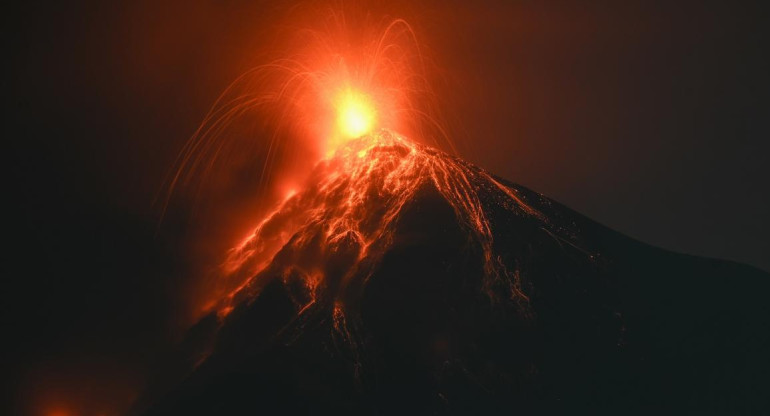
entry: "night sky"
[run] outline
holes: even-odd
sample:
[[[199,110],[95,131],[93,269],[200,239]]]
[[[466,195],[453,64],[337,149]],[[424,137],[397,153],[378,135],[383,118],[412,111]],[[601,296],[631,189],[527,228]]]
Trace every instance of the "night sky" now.
[[[275,24],[287,6],[246,1],[206,2],[126,2],[119,4],[80,1],[30,5],[4,12],[5,98],[4,160],[6,240],[3,301],[8,353],[3,354],[6,398],[18,413],[125,409],[161,350],[179,338],[187,322],[186,305],[193,290],[187,279],[217,260],[213,257],[244,232],[255,197],[248,194],[249,179],[238,181],[205,201],[212,208],[195,215],[178,206],[162,224],[155,199],[176,156],[221,91],[240,74],[268,58]],[[768,20],[759,2],[643,1],[611,2],[437,2],[373,7],[372,15],[402,17],[411,22],[437,68],[434,83],[461,156],[496,174],[548,196],[609,227],[650,244],[678,252],[734,260],[770,271],[770,143]]]

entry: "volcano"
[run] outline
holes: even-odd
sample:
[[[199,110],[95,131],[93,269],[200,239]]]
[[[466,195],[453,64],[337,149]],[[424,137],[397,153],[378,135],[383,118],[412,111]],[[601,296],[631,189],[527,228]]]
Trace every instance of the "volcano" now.
[[[666,252],[621,235],[537,193],[497,177],[461,159],[417,143],[388,130],[379,130],[344,144],[316,166],[306,183],[277,206],[245,241],[230,252],[209,314],[190,330],[187,340],[163,367],[135,409],[135,414],[333,414],[628,414],[660,412],[767,413],[768,361],[768,274],[745,265]]]

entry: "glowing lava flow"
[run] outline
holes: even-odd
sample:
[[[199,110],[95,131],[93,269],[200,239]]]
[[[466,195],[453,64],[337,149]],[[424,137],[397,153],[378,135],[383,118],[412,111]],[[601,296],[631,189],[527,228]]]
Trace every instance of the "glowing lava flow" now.
[[[264,284],[274,278],[299,281],[304,285],[303,294],[297,301],[303,311],[316,303],[333,304],[335,321],[342,330],[346,321],[346,304],[364,287],[374,268],[391,245],[395,226],[403,209],[424,186],[434,187],[451,207],[470,241],[480,247],[483,257],[482,286],[492,298],[502,293],[525,308],[527,299],[521,290],[519,278],[515,265],[508,265],[495,253],[492,231],[486,214],[489,202],[482,201],[479,195],[487,195],[492,203],[517,215],[532,217],[545,222],[543,216],[523,201],[514,190],[504,185],[483,170],[437,150],[413,142],[391,131],[382,129],[341,146],[331,158],[318,163],[305,188],[281,203],[242,244],[232,250],[224,266],[224,285],[219,310],[220,315],[226,314],[237,304],[258,295]]]

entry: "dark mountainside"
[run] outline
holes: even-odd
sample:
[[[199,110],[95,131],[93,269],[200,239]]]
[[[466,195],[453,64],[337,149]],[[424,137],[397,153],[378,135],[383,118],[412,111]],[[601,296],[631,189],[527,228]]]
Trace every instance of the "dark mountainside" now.
[[[662,413],[757,414],[770,412],[767,395],[770,345],[768,338],[770,274],[735,263],[672,253],[632,240],[523,187],[493,177],[460,160],[420,146],[400,143],[383,132],[377,143],[355,148],[336,159],[358,155],[369,165],[365,206],[376,218],[370,232],[358,230],[329,237],[330,223],[338,219],[328,206],[341,204],[345,195],[328,193],[321,180],[311,180],[288,211],[317,209],[320,194],[327,210],[305,223],[238,297],[233,310],[220,321],[214,313],[190,330],[189,340],[167,361],[133,412],[140,415],[283,414],[639,414]],[[418,185],[389,218],[387,214],[402,191],[372,180],[412,156],[416,164],[406,173],[418,177],[444,172],[447,178],[413,181]],[[478,207],[491,234],[479,233],[468,215]],[[337,190],[355,189],[357,182],[349,178]],[[328,176],[331,165],[317,169],[317,175]],[[477,202],[458,208],[459,200]],[[441,186],[463,183],[460,190]]]

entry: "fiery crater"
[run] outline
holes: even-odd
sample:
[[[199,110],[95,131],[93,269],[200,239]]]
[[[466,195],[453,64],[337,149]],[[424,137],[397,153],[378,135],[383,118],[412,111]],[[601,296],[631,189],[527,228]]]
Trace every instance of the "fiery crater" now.
[[[317,26],[275,36],[281,43],[276,45],[277,59],[249,70],[237,79],[222,93],[182,151],[167,181],[166,208],[174,190],[187,186],[216,188],[217,179],[227,176],[228,169],[232,169],[232,160],[238,156],[255,154],[253,162],[261,164],[260,186],[253,192],[268,195],[276,188],[294,186],[294,180],[305,176],[318,160],[332,157],[337,149],[349,142],[385,127],[440,147],[454,148],[442,126],[442,119],[428,77],[428,66],[411,26],[402,19],[375,21],[361,16],[332,13],[326,19],[312,18]],[[258,125],[255,135],[242,127]],[[196,195],[206,193],[204,189],[195,191]]]
[[[375,127],[376,121],[376,109],[374,104],[370,98],[365,94],[349,87],[342,90],[338,95],[335,105],[337,113],[337,127],[338,131],[336,135],[348,140],[360,137],[368,133]],[[339,147],[335,144],[334,148]]]

